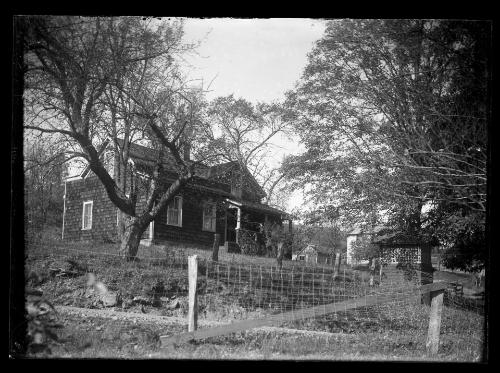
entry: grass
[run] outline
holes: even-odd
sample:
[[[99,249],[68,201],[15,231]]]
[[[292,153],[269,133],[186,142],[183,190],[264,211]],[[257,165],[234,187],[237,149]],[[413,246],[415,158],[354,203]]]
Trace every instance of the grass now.
[[[430,360],[445,361],[481,361],[481,349],[472,348],[470,342],[445,335],[441,338],[440,353],[432,359],[425,353],[425,335],[395,330],[382,333],[370,331],[366,332],[317,335],[298,334],[282,331],[253,330],[210,339],[206,341],[186,343],[181,346],[172,346],[162,347],[159,341],[160,335],[181,333],[185,327],[172,325],[167,328],[151,322],[134,323],[129,321],[114,321],[106,318],[94,317],[79,318],[74,316],[67,316],[62,320],[64,326],[57,341],[52,344],[50,354],[35,354],[36,357],[45,356],[64,358],[121,358],[125,359],[146,358],[188,359],[285,360],[379,360],[426,361]]]
[[[289,328],[334,333],[326,337],[258,332],[250,331],[211,339],[202,343],[193,343],[165,350],[160,348],[158,335],[171,335],[184,331],[184,326],[161,327],[146,323],[137,324],[100,318],[95,319],[67,317],[59,341],[52,346],[52,356],[69,357],[140,357],[197,358],[314,359],[413,360],[428,359],[425,353],[425,338],[428,321],[428,309],[423,305],[403,301],[289,323],[282,326]],[[92,272],[112,291],[119,292],[124,300],[138,296],[177,299],[179,306],[170,310],[162,304],[142,306],[142,311],[165,316],[187,316],[187,255],[198,254],[201,258],[210,259],[211,251],[196,248],[158,247],[140,247],[140,261],[128,262],[117,256],[117,244],[68,243],[55,239],[44,238],[44,242],[28,248],[26,271],[28,286],[41,289],[46,297],[55,304],[91,308],[98,308],[86,285],[86,272]],[[202,259],[199,266],[200,274],[210,274],[199,283],[199,297],[200,319],[225,321],[260,317],[277,311],[276,306],[289,306],[301,300],[305,305],[320,301],[329,302],[340,297],[348,284],[362,288],[361,271],[347,271],[345,283],[343,275],[339,283],[331,282],[333,297],[329,298],[318,289],[283,294],[279,285],[293,289],[291,284],[297,281],[291,271],[304,271],[306,283],[314,277],[320,282],[331,273],[331,268],[316,267],[307,270],[298,262],[284,262],[284,277],[270,277],[275,261],[270,258],[249,257],[238,254],[222,254],[220,261],[228,260],[221,268],[229,269],[234,277],[215,278],[215,271]],[[464,308],[446,307],[443,312],[442,337],[438,360],[477,361],[481,356],[483,317]],[[69,259],[77,264],[79,275],[72,277],[56,277],[50,268],[65,268]],[[258,278],[255,269],[264,267],[264,290],[255,284],[246,288],[241,283],[241,279]],[[434,278],[449,280],[456,274],[436,272]],[[123,307],[116,310],[141,312],[139,306]],[[242,268],[243,272],[235,272],[233,268]]]

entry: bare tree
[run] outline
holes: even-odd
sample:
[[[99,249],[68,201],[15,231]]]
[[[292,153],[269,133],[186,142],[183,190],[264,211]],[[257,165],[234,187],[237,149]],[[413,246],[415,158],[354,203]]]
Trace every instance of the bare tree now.
[[[186,163],[180,155],[178,141],[191,118],[187,116],[182,124],[166,122],[166,111],[172,109],[173,97],[177,95],[190,104],[189,111],[193,112],[193,103],[182,95],[182,87],[177,86],[177,91],[173,90],[171,70],[173,56],[190,48],[181,42],[182,24],[174,22],[162,22],[158,24],[135,17],[104,18],[58,17],[27,17],[23,19],[25,32],[25,73],[26,81],[25,102],[27,117],[24,129],[52,136],[56,134],[80,148],[72,154],[79,156],[87,162],[91,170],[103,184],[109,198],[126,217],[120,252],[130,259],[136,256],[141,235],[157,214],[192,177],[194,168]],[[141,211],[136,210],[138,189],[133,187],[127,197],[125,180],[129,143],[142,134],[160,147],[160,152],[170,152],[178,167],[178,178],[170,185],[158,182],[161,171],[160,156],[149,184],[151,190],[146,203],[146,208]],[[112,137],[115,146],[116,162],[121,165],[117,180],[110,176],[103,163],[100,146],[106,137]],[[170,105],[160,105],[162,112],[152,107],[161,100],[168,101]],[[119,136],[123,135],[122,147],[118,145]]]
[[[236,99],[231,95],[226,97],[219,97],[211,102],[207,111],[207,121],[209,125],[205,126],[205,137],[207,144],[213,144],[209,151],[213,157],[219,161],[234,162],[254,176],[269,193],[266,201],[268,203],[276,185],[282,178],[278,173],[279,166],[269,166],[272,155],[272,150],[277,146],[272,142],[280,135],[287,135],[289,130],[288,125],[282,118],[282,106],[276,103],[268,104],[260,103],[255,105],[243,99]],[[245,180],[239,182],[244,185]]]

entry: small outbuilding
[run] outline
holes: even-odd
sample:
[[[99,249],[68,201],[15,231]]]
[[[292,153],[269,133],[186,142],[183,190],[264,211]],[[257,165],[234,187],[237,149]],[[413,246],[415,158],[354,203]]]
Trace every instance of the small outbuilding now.
[[[400,232],[394,232],[374,237],[372,243],[378,246],[380,258],[383,264],[388,265],[409,264],[423,272],[432,272],[431,255],[431,245],[410,235]]]
[[[390,276],[399,273],[399,275],[406,273],[414,273],[414,280],[423,285],[433,282],[433,269],[431,261],[431,255],[432,247],[429,243],[408,234],[401,232],[394,232],[382,235],[373,238],[372,243],[378,246],[379,250],[379,255],[383,270]],[[430,301],[427,294],[424,298],[425,304]]]
[[[332,251],[328,248],[323,246],[310,244],[301,250],[297,252],[292,254],[292,260],[303,261],[307,263],[316,264],[331,264],[332,260]]]

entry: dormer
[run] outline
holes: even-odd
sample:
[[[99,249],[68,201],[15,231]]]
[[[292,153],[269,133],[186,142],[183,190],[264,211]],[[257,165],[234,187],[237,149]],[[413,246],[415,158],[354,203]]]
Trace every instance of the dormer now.
[[[63,163],[62,170],[62,181],[70,181],[79,179],[83,178],[80,176],[86,167],[87,163],[85,159],[80,157],[78,157],[69,159]]]

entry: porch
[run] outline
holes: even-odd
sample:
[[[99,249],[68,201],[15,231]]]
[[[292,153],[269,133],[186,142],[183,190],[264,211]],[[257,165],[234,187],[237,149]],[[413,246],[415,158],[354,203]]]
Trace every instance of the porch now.
[[[270,206],[248,201],[237,201],[226,198],[227,207],[225,217],[225,223],[224,236],[222,242],[224,242],[224,249],[228,252],[240,252],[239,244],[244,230],[246,234],[254,234],[257,241],[262,233],[262,227],[268,223],[274,223],[284,227],[285,231],[292,231],[293,222],[290,216],[284,212]]]

